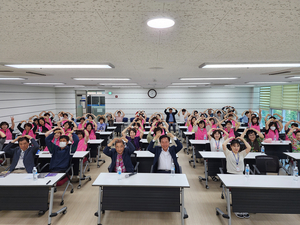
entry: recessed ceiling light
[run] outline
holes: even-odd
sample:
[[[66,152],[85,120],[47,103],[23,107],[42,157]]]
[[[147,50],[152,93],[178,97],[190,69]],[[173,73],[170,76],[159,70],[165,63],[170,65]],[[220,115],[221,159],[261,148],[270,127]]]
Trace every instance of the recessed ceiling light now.
[[[137,85],[137,83],[99,83],[99,85],[110,86],[115,85],[116,86],[131,85]]]
[[[288,83],[290,82],[245,82],[248,84],[277,84]]]
[[[82,85],[65,85],[63,86],[56,86],[54,87],[60,88],[67,87],[65,88],[70,88],[74,87],[75,88],[80,88],[78,87],[82,88],[80,87],[86,87]]]
[[[161,29],[162,28],[167,28],[171,27],[175,24],[174,20],[166,18],[158,18],[150,20],[147,23],[147,24],[149,27]]]
[[[200,78],[180,78],[180,80],[191,80],[189,81],[196,80],[231,80],[238,79],[237,77],[225,78],[214,78],[216,77],[212,78],[206,77],[207,78],[202,78],[198,77]]]
[[[198,87],[196,86],[168,86],[168,88],[184,88],[187,87],[185,88],[194,87]]]
[[[65,69],[71,69],[75,68],[79,69],[96,68],[113,68],[115,67],[111,64],[10,64],[8,65],[4,65],[6,66],[16,68],[46,68]]]
[[[204,85],[209,84],[211,83],[172,83],[172,85]]]
[[[99,80],[108,80],[112,81],[114,80],[121,81],[130,80],[130,78],[72,78],[75,80],[85,80],[89,81],[88,80],[92,81]]]
[[[278,67],[300,67],[300,63],[228,63],[212,64],[208,64],[204,63],[199,66],[199,68],[259,68]]]
[[[0,77],[0,80],[26,80],[26,78],[22,78],[10,77]]]
[[[59,85],[63,85],[66,83],[24,83],[22,84],[29,85],[54,85],[52,86]]]

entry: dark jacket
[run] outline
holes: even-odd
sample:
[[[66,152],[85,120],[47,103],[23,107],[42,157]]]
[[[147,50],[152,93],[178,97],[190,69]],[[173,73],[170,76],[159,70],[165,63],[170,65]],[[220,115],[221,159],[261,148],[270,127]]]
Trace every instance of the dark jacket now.
[[[169,147],[169,151],[172,157],[175,167],[175,171],[176,173],[180,173],[179,166],[176,155],[182,148],[183,147],[180,141],[177,139],[175,142],[177,146],[174,145]],[[148,147],[148,150],[156,156],[154,156],[153,167],[153,171],[154,173],[157,172],[158,164],[158,160],[162,151],[162,147],[160,146],[153,147],[153,146],[155,142],[153,141],[152,140]]]
[[[128,141],[127,146],[126,146],[122,155],[123,161],[126,171],[127,172],[134,172],[134,168],[132,164],[131,158],[131,154],[134,153],[135,149],[135,148],[132,143]],[[110,149],[112,148],[109,147],[107,145],[103,151],[104,154],[110,157],[111,157],[111,165],[109,169],[109,172],[114,172],[115,170],[117,158],[118,153],[117,152],[115,148]]]
[[[34,163],[36,152],[38,151],[39,147],[38,143],[34,140],[36,139],[31,139],[31,147],[29,144],[29,148],[25,151],[23,161],[27,173],[32,173],[33,167],[35,167],[35,163]],[[21,150],[19,146],[14,148],[13,149],[14,143],[10,142],[3,150],[4,152],[8,154],[13,155],[12,164],[11,162],[10,170],[11,172],[14,170],[18,163],[20,156],[22,150]]]
[[[72,136],[73,140],[73,144],[70,146],[68,145],[63,149],[51,142],[54,137],[54,133],[51,133],[45,140],[47,146],[49,151],[52,155],[52,156],[49,167],[50,171],[56,172],[65,171],[69,166],[70,161],[73,156],[73,154],[77,149],[79,139],[77,135],[73,133]]]
[[[164,112],[166,115],[166,122],[168,123],[169,122],[170,112],[169,113],[167,109],[166,108]],[[175,116],[178,112],[177,109],[174,113],[172,110],[172,113],[174,120],[173,122],[176,123],[176,119]]]

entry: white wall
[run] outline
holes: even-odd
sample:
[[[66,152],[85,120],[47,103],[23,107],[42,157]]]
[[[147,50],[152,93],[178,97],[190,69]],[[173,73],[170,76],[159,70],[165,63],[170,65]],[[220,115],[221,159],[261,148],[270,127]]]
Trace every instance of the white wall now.
[[[22,85],[8,85],[0,84],[0,121],[7,121],[10,125],[10,116],[14,116],[16,125],[23,120],[28,120],[29,117],[36,114],[38,115],[43,110],[56,112],[55,88],[39,87],[35,87]]]
[[[177,88],[157,89],[157,96],[153,99],[149,98],[147,94],[148,90],[146,89],[129,89],[122,88],[118,89],[106,89],[105,102],[106,100],[106,112],[114,112],[119,109],[122,109],[125,113],[127,117],[132,117],[136,111],[142,109],[146,111],[147,116],[151,116],[155,112],[163,112],[166,107],[174,107],[179,110],[184,107],[191,112],[194,110],[202,111],[208,108],[216,109],[228,105],[234,106],[240,115],[245,110],[251,109],[258,110],[259,104],[259,88]],[[113,95],[107,95],[110,90]],[[118,94],[118,98],[114,97]]]
[[[67,111],[74,114],[76,116],[75,96],[75,92],[73,88],[65,89],[56,88],[48,87],[39,87],[20,85],[8,85],[0,84],[0,122],[6,121],[11,124],[10,116],[14,116],[16,125],[23,120],[28,120],[29,117],[33,115],[38,115],[42,111],[52,111],[56,113],[60,111]]]

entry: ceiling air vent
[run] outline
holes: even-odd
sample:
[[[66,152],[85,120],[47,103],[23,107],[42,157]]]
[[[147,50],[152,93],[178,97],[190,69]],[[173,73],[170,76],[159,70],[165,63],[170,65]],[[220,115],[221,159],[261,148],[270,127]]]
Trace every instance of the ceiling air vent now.
[[[37,73],[33,72],[26,72],[26,73],[40,76],[46,76],[46,74]]]
[[[0,73],[5,73],[12,72],[14,71],[4,70],[0,70]]]

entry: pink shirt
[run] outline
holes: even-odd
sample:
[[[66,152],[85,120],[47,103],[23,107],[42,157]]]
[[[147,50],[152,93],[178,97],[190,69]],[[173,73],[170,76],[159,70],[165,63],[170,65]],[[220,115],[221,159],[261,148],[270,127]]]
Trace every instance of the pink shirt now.
[[[258,125],[252,125],[251,123],[251,128],[253,128],[259,131],[260,131],[260,126]]]
[[[223,129],[229,134],[228,138],[233,137],[235,137],[234,130],[232,127],[229,132],[227,128]],[[224,134],[224,136],[225,136],[225,135]]]
[[[75,151],[86,151],[87,147],[87,144],[85,144],[85,140],[83,137],[80,141],[79,139],[77,150]]]
[[[124,116],[115,116],[116,122],[123,122],[123,120]]]
[[[33,131],[34,130],[29,130],[28,135],[32,137],[32,138],[36,138],[36,136]],[[27,132],[26,132],[25,128],[22,134],[22,136],[25,136]]]
[[[195,139],[198,140],[204,140],[205,135],[207,140],[207,130],[204,128],[202,131],[201,128],[198,128],[197,132],[195,134]]]
[[[89,134],[89,139],[91,140],[95,140],[96,138],[95,132],[96,131],[92,130],[91,131]]]
[[[275,136],[275,140],[278,140],[279,136],[279,134],[277,130],[275,130],[275,132],[270,129],[269,129],[268,133],[265,135],[265,139],[270,138],[271,138],[273,141]]]
[[[9,128],[7,128],[5,132],[3,129],[0,129],[0,131],[2,131],[6,136],[6,140],[12,140],[12,134]]]

